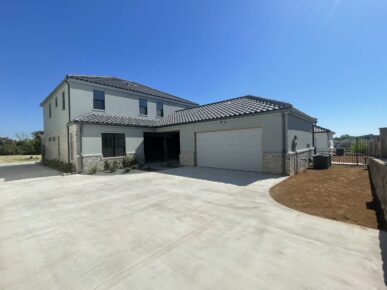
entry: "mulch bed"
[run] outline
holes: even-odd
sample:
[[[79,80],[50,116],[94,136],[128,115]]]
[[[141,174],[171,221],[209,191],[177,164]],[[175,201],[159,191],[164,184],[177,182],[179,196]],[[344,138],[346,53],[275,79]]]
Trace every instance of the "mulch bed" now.
[[[317,170],[309,169],[302,173],[290,177],[281,183],[271,189],[271,196],[278,202],[286,206],[309,214],[362,226],[375,229],[382,228],[378,220],[381,217],[377,215],[378,204],[373,197],[367,168],[360,166],[333,166],[327,170]]]

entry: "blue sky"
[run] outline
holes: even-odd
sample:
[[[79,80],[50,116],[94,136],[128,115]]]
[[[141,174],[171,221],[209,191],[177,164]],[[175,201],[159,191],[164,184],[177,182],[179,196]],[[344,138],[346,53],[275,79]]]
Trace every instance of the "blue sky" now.
[[[14,137],[15,133],[42,129],[42,113],[39,103],[67,73],[116,76],[148,85],[202,104],[248,94],[252,94],[287,101],[305,112],[318,118],[320,125],[336,131],[338,135],[346,133],[357,135],[378,132],[378,128],[387,125],[387,0],[299,0],[233,1],[221,0],[163,1],[131,0],[100,1],[3,1],[0,11],[0,96],[1,100],[0,123],[0,136]]]

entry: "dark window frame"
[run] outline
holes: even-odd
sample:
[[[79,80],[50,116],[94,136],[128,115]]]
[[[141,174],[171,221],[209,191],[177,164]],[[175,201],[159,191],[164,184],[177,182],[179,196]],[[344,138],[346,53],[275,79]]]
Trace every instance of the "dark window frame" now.
[[[65,93],[63,90],[62,95],[62,110],[65,110],[66,109],[65,100]]]
[[[139,99],[139,114],[142,115],[148,115],[148,111],[147,100],[145,99]]]
[[[53,117],[52,116],[52,110],[51,103],[49,103],[49,109],[48,107],[49,111],[49,118]]]
[[[104,111],[105,109],[105,91],[93,90],[93,109],[95,110],[99,110]]]
[[[55,97],[55,107],[58,107],[58,99],[59,98]]]
[[[101,135],[102,149],[102,154],[104,158],[115,157],[121,157],[126,155],[126,141],[125,134],[121,133],[102,133]]]
[[[164,113],[163,104],[162,102],[157,102],[156,105],[156,116],[159,117],[164,117]]]

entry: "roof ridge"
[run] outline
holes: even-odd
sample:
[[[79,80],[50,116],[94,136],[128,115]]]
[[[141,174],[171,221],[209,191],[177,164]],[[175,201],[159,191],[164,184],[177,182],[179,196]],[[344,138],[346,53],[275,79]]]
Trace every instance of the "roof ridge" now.
[[[66,74],[66,77],[84,77],[99,78],[114,78],[118,79],[117,78],[113,76],[109,76],[105,75],[106,76],[96,75],[90,75],[74,74]]]
[[[199,107],[189,108],[183,109],[175,111],[175,112],[179,112],[189,110],[206,107],[209,106],[227,102],[245,98],[253,99],[257,100],[274,104],[279,104],[283,106],[292,107],[293,107],[293,105],[289,103],[275,100],[261,97],[257,96],[249,95],[243,95],[245,96],[241,96],[233,98],[220,101],[218,101],[202,105],[197,106]]]
[[[264,97],[251,95],[247,95],[243,97],[249,98],[256,99],[261,101],[270,103],[279,104],[285,106],[293,107],[294,106],[290,103],[277,100],[273,99],[271,99]]]

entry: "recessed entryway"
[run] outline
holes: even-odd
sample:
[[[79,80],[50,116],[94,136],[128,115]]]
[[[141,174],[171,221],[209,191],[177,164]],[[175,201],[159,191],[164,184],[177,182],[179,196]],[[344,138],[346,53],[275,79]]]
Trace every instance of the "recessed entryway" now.
[[[146,162],[152,162],[174,160],[178,160],[180,152],[180,136],[179,132],[167,132],[165,133],[144,133],[144,150],[145,158]]]

